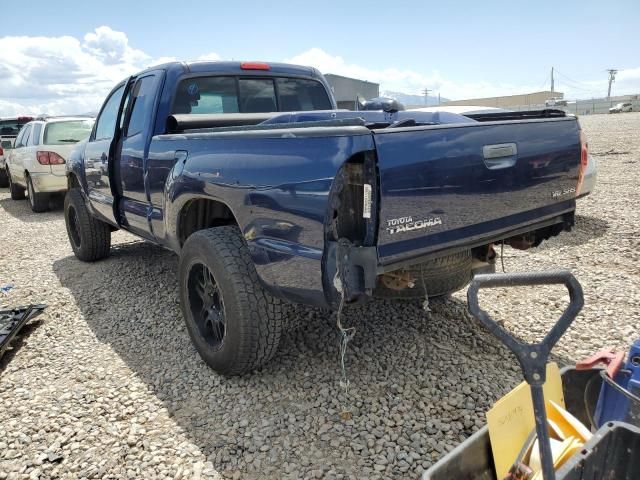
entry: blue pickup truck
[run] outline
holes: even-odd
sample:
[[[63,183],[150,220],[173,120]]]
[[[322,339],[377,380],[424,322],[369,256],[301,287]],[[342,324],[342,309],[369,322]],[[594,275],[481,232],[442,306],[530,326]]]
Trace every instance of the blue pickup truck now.
[[[577,119],[560,111],[505,112],[471,115],[437,112],[339,110],[324,77],[315,69],[283,64],[252,62],[175,62],[146,70],[119,83],[105,100],[90,137],[77,147],[67,162],[68,188],[64,207],[68,235],[75,255],[82,261],[96,261],[109,255],[112,231],[120,228],[178,253],[180,301],[188,331],[199,354],[216,371],[229,375],[245,373],[265,363],[276,352],[283,326],[282,301],[332,308],[374,297],[411,298],[444,295],[464,287],[472,277],[472,264],[491,262],[495,242],[526,250],[572,227],[588,152]]]

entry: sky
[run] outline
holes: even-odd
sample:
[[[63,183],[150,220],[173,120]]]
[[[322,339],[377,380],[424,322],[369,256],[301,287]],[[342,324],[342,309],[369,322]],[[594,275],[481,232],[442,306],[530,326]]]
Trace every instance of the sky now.
[[[186,0],[174,1],[156,0],[152,2],[111,0],[105,2],[33,0],[21,2],[14,1],[0,7],[0,115],[83,113],[97,110],[110,89],[120,80],[144,68],[169,60],[214,60],[221,59],[282,61],[318,67],[322,72],[350,76],[380,83],[381,90],[417,94],[429,87],[431,94],[453,99],[514,94],[549,89],[551,66],[555,67],[556,91],[565,92],[565,98],[606,97],[609,67],[619,69],[612,95],[640,93],[640,0],[578,1],[466,1],[338,1],[310,2],[287,0],[218,2]]]

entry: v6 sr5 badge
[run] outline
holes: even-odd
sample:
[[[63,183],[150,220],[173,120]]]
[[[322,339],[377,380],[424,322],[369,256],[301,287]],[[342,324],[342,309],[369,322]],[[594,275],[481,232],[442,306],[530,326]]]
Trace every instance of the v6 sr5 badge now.
[[[432,217],[413,221],[413,217],[409,216],[407,217],[401,217],[388,220],[386,230],[391,234],[396,234],[396,233],[412,231],[432,227],[438,225],[442,225],[443,222],[441,217]]]

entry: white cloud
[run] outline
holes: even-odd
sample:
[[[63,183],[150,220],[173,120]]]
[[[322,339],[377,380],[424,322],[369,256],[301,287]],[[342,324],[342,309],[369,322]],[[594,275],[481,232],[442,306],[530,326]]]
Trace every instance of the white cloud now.
[[[100,26],[80,39],[70,36],[49,37],[39,36],[0,37],[0,52],[3,52],[0,67],[0,117],[24,114],[70,114],[97,111],[109,91],[123,78],[149,66],[176,60],[173,56],[156,58],[131,46],[125,33],[114,30],[107,26]],[[399,69],[386,65],[375,68],[364,67],[318,48],[313,48],[284,61],[298,64],[314,66],[324,73],[333,73],[380,83],[381,90],[418,94],[426,87],[432,89],[432,94],[440,93],[444,97],[455,99],[522,93],[538,90],[541,85],[518,85],[477,81],[461,82],[447,78],[437,70]],[[581,82],[563,82],[563,77],[558,77],[559,90],[564,91],[569,98],[606,95],[607,79],[605,71],[598,80]],[[619,71],[613,90],[616,95],[640,92],[640,67]],[[196,58],[200,61],[214,61],[223,59],[216,52],[208,52]]]
[[[141,50],[131,47],[125,33],[116,31],[107,26],[101,26],[86,34],[82,40],[70,36],[52,37],[26,36],[0,38],[0,50],[3,54],[0,66],[0,117],[24,114],[72,114],[94,112],[98,110],[108,92],[120,81],[128,76],[149,66],[176,60],[172,57],[154,58]]]
[[[206,54],[202,55],[197,58],[198,61],[216,61],[221,60],[221,56],[214,52],[211,52]]]

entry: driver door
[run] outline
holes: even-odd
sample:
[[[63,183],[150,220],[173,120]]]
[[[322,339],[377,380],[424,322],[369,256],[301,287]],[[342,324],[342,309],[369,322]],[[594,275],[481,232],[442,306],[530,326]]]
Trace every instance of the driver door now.
[[[120,133],[122,113],[124,108],[125,92],[128,85],[128,80],[113,90],[105,102],[96,121],[94,128],[85,148],[85,157],[84,165],[89,201],[94,211],[105,221],[114,225],[119,225],[117,219],[114,207],[115,186],[112,179],[113,163],[117,154],[115,146]]]

